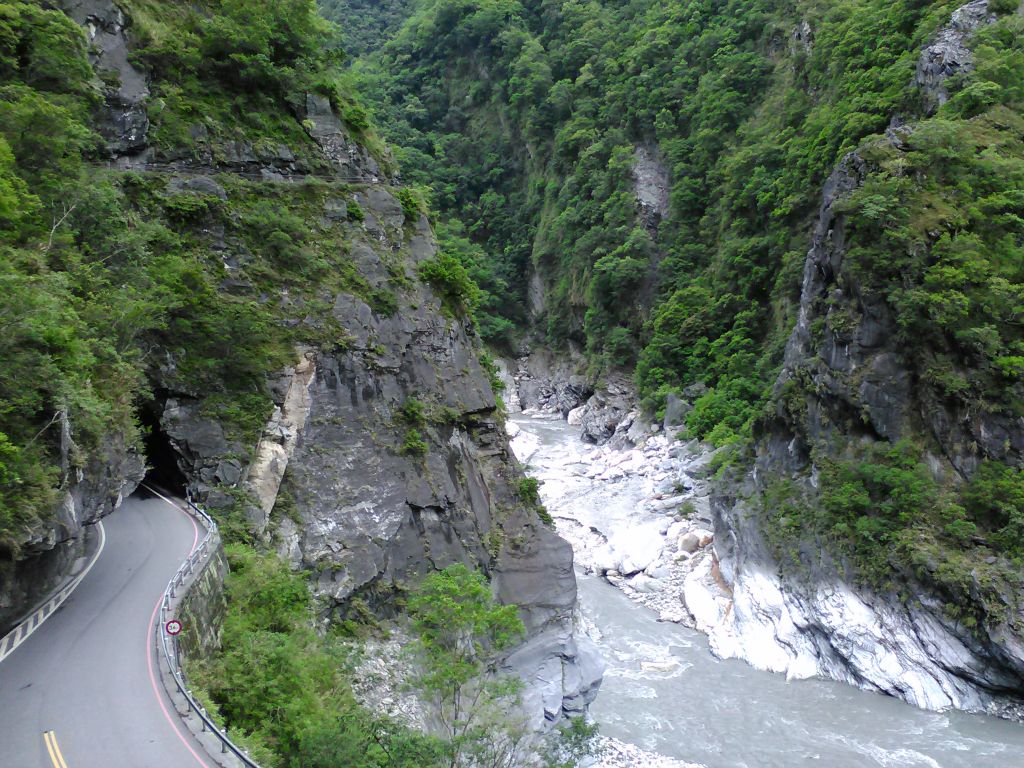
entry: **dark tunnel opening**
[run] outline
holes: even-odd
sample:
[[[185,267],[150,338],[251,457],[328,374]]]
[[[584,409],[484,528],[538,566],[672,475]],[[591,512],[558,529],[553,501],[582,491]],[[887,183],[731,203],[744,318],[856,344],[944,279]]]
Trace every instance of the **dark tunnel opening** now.
[[[143,440],[148,470],[142,483],[163,492],[183,497],[186,490],[187,480],[178,463],[180,457],[160,423],[160,416],[164,409],[165,397],[158,397],[155,401],[147,402],[139,411],[140,422],[143,428]],[[148,496],[152,494],[144,487],[140,487],[138,493]]]

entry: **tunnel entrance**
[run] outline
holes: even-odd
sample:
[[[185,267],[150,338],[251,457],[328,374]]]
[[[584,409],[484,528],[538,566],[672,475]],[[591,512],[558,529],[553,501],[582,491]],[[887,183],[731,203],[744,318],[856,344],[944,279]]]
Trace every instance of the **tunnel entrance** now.
[[[163,430],[160,423],[160,416],[163,412],[166,397],[162,396],[141,406],[139,413],[140,422],[143,428],[143,440],[148,470],[143,483],[164,492],[184,497],[187,481],[178,464],[179,456],[173,447],[169,437]],[[152,495],[144,488],[140,486],[139,493],[145,495]]]

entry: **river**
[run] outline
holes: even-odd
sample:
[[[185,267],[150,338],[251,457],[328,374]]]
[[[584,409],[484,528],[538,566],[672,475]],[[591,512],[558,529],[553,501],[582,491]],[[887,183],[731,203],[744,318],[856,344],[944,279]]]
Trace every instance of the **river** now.
[[[830,681],[816,679],[787,681],[784,676],[756,670],[742,661],[715,659],[703,634],[675,623],[659,622],[657,614],[634,601],[604,579],[577,569],[583,626],[599,646],[608,665],[601,691],[591,710],[603,734],[660,756],[699,763],[710,768],[799,768],[803,766],[845,768],[1024,768],[1024,726],[987,716],[923,711],[893,698]],[[627,529],[642,541],[657,536],[658,520],[649,513],[637,515],[637,504],[651,489],[641,479],[629,476],[612,482],[585,477],[591,449],[576,438],[579,430],[560,420],[516,415],[510,420],[522,430],[512,444],[530,474],[542,481],[541,495],[561,530],[576,546],[593,529],[607,535]]]

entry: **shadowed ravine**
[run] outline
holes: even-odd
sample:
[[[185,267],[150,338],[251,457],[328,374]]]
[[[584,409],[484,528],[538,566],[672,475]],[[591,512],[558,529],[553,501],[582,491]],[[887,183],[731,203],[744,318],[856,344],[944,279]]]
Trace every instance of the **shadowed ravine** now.
[[[658,622],[657,614],[636,603],[602,578],[578,573],[583,619],[609,664],[600,694],[591,708],[603,734],[668,757],[701,763],[710,768],[797,768],[802,765],[835,768],[975,768],[979,766],[1024,767],[1024,727],[995,718],[957,713],[929,713],[886,696],[819,679],[787,682],[784,676],[758,671],[741,661],[715,659],[703,634],[678,625]],[[588,479],[570,471],[565,461],[583,448],[573,428],[560,421],[516,416],[513,421],[536,440],[516,440],[540,445],[528,459],[529,471],[544,482],[540,491],[554,518],[574,516],[573,510],[587,510],[587,524],[616,528],[627,521],[632,497],[641,498],[640,484],[631,477],[612,483]]]

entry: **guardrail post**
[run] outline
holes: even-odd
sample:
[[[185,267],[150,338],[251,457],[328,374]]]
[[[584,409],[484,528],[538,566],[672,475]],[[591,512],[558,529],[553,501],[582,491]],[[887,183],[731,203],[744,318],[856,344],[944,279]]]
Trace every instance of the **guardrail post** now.
[[[187,686],[187,681],[181,668],[179,638],[166,635],[165,625],[171,610],[171,601],[177,599],[177,587],[185,587],[186,573],[191,576],[199,564],[205,561],[212,552],[215,543],[219,541],[219,530],[215,521],[192,501],[190,495],[187,502],[187,511],[202,522],[207,530],[201,543],[179,568],[166,587],[160,607],[160,622],[156,629],[159,649],[163,654],[164,660],[179,692],[185,698],[189,713],[193,711],[200,717],[202,732],[209,731],[215,735],[220,743],[222,753],[232,752],[248,768],[260,768],[246,752],[234,744],[225,732],[210,719],[205,709],[196,700],[192,692]]]

